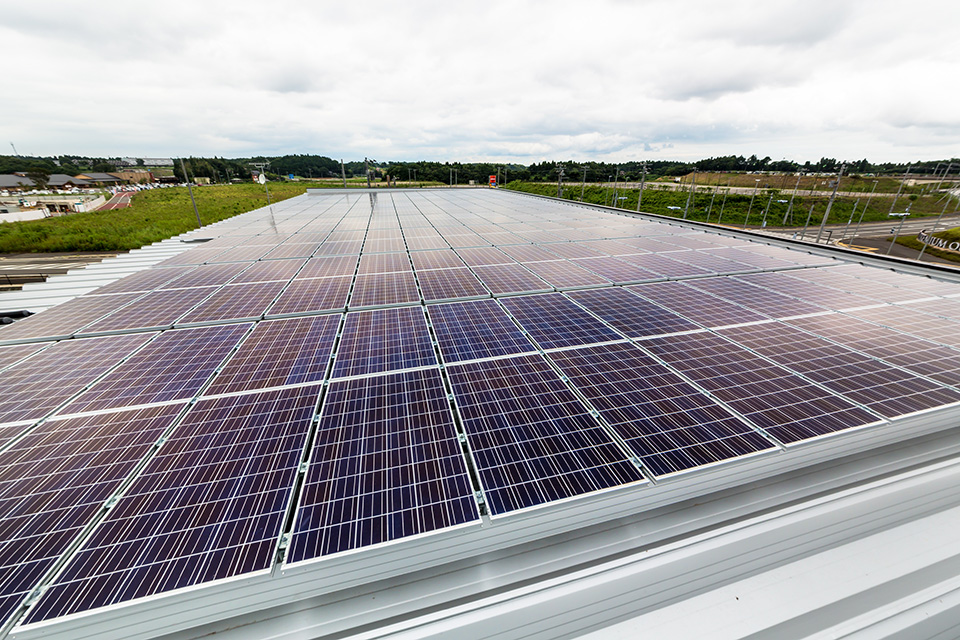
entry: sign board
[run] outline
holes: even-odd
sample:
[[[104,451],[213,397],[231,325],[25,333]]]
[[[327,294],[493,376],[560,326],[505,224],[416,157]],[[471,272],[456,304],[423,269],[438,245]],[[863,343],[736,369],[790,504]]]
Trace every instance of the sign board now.
[[[266,177],[264,173],[260,173],[257,178],[258,182],[263,185],[267,182]]]
[[[495,175],[490,175],[489,178],[489,184],[492,188],[497,186],[497,176]]]
[[[290,180],[294,180],[295,179],[295,175],[293,173],[291,173],[287,175]]]

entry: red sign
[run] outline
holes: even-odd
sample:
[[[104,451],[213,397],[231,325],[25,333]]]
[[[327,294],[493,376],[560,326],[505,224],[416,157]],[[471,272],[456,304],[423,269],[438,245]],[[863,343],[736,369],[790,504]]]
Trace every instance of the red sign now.
[[[494,187],[497,186],[497,176],[495,175],[490,175],[489,178],[489,182],[490,186]]]

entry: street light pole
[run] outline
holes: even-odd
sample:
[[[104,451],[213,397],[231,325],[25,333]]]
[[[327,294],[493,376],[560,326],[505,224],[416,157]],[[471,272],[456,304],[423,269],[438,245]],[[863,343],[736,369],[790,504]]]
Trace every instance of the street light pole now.
[[[889,255],[898,238],[898,237],[906,218],[909,214],[910,205],[908,205],[904,213],[899,214],[901,221],[896,230],[892,241],[886,252],[886,255]]]
[[[751,198],[743,227],[744,231],[747,227],[755,196],[757,192],[759,184],[760,179],[755,179],[755,189],[751,197]]]
[[[583,202],[584,193],[585,187],[585,181],[586,177],[587,169],[588,168],[584,167],[583,172],[583,178],[582,182],[580,198],[578,201]]]
[[[785,226],[787,222],[787,217],[791,215],[791,225],[792,223],[792,208],[795,196],[799,186],[803,172],[800,172],[798,175],[796,184],[785,214],[782,222],[782,226]]]
[[[934,225],[933,231],[931,231],[931,235],[936,233],[942,218],[944,214],[950,203],[949,197],[945,202],[944,206]],[[917,259],[918,262],[921,261],[922,257],[927,245],[926,243],[922,243],[923,245]],[[958,210],[960,210],[960,203],[958,203]]]
[[[638,197],[637,211],[639,212],[640,210],[644,188],[646,171],[646,166],[647,164],[645,160],[642,165],[642,171],[640,189]]]
[[[827,206],[817,235],[816,242],[819,243],[836,196],[845,166],[845,163],[842,163],[830,198]]]
[[[852,241],[857,235],[870,201],[877,187],[878,180],[873,181],[874,186],[866,202],[864,207],[861,212],[857,227],[855,228],[854,233],[851,237]]]
[[[183,158],[181,156],[181,165],[184,175],[185,182],[187,183],[189,193],[198,224],[198,228],[203,226],[200,218],[198,210],[192,190],[191,182],[187,174],[187,172]]]
[[[683,219],[687,219],[688,211],[690,205],[691,199],[695,192],[697,171],[696,166],[694,168],[690,191],[688,193],[688,197],[685,205]]]

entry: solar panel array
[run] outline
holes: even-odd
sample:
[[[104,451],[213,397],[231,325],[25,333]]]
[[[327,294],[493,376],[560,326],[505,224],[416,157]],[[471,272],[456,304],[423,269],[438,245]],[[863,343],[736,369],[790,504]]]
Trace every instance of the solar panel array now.
[[[279,562],[298,565],[481,524],[603,493],[657,491],[657,484],[732,462],[776,455],[833,434],[854,432],[960,404],[960,284],[868,267],[805,251],[673,223],[486,190],[327,192],[296,198],[203,229],[207,241],[165,262],[0,330],[0,618],[26,625],[245,575],[267,574]]]

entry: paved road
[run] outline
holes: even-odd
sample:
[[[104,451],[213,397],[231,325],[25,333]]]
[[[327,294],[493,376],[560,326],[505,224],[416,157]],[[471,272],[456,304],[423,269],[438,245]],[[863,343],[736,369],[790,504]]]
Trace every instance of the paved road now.
[[[130,206],[133,193],[131,192],[118,192],[109,200],[98,208],[97,211],[102,211],[125,208]]]

